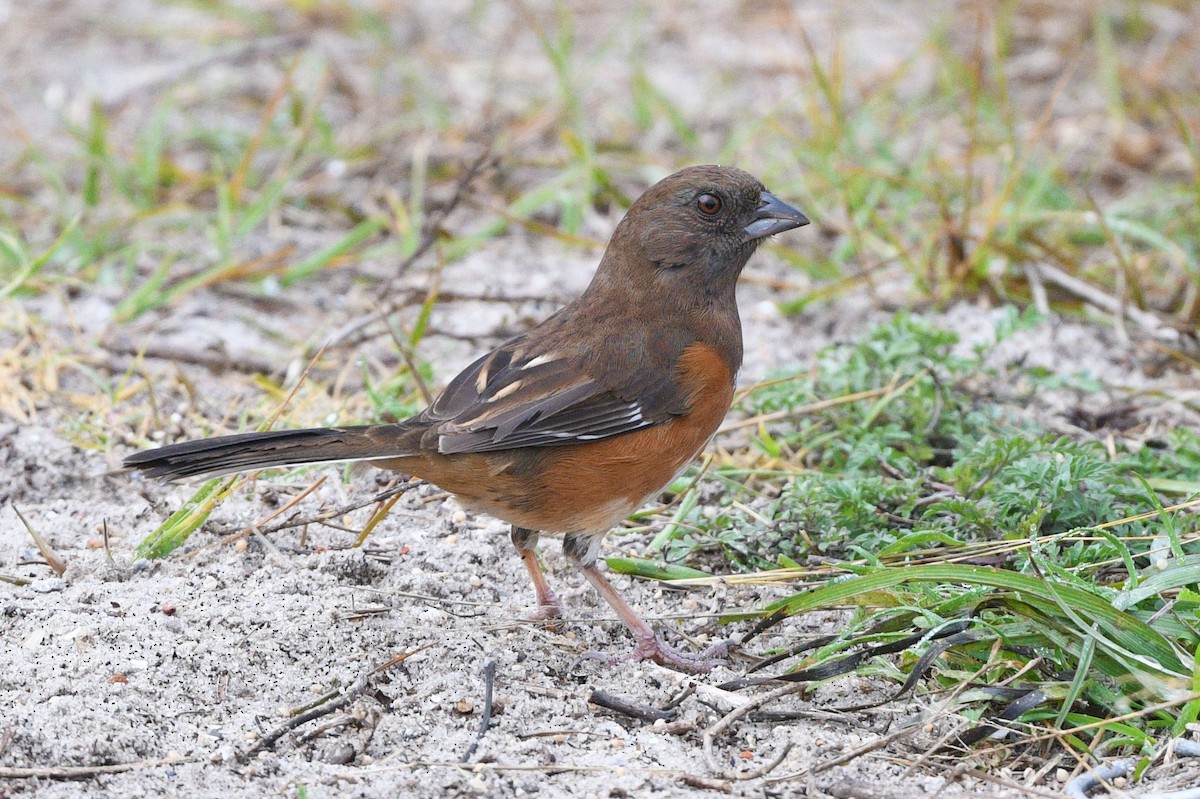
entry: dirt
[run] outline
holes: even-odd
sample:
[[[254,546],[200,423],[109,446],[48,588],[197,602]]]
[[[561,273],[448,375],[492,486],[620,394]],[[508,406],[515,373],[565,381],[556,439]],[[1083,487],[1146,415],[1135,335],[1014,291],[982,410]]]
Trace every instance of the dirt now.
[[[866,712],[840,709],[887,696],[896,686],[849,676],[768,706],[797,716],[787,721],[740,720],[715,735],[711,728],[739,699],[713,688],[744,673],[739,659],[696,679],[647,663],[607,664],[593,655],[620,653],[632,645],[622,627],[550,543],[542,548],[552,581],[571,616],[559,631],[527,620],[531,591],[501,522],[466,514],[431,485],[406,494],[362,548],[352,546],[368,512],[348,513],[341,530],[316,524],[263,536],[251,530],[319,477],[325,482],[299,506],[307,512],[368,498],[386,485],[386,476],[366,469],[321,468],[285,481],[268,477],[243,485],[179,551],[160,561],[137,560],[133,548],[195,491],[115,471],[144,424],[169,441],[236,427],[244,409],[260,415],[275,404],[250,374],[258,364],[295,377],[317,345],[374,309],[396,259],[380,256],[267,296],[220,287],[198,290],[129,324],[114,317],[125,292],[114,282],[5,301],[0,350],[13,354],[0,419],[0,573],[26,583],[0,582],[0,797],[281,796],[882,796],[1025,796],[1025,785],[1057,795],[1056,775],[997,772],[990,780],[915,761],[950,721],[936,714],[910,737],[887,738],[905,723],[927,717],[936,701],[912,696]],[[292,3],[244,11],[270,15],[275,31],[305,38],[278,57],[214,57],[255,38],[246,16],[219,16],[202,4],[0,2],[0,58],[7,74],[3,97],[23,131],[52,152],[79,146],[68,127],[85,119],[92,98],[113,110],[113,140],[135,135],[165,91],[179,91],[192,112],[253,131],[255,110],[221,108],[221,86],[235,81],[248,96],[269,95],[293,51],[327,59],[335,85],[326,108],[341,137],[389,149],[419,141],[446,162],[471,155],[468,131],[522,120],[553,89],[553,73],[527,26],[553,24],[554,9],[543,4],[422,3],[378,6],[391,27],[380,38]],[[621,28],[621,12],[587,5],[580,47],[597,65],[587,85],[602,127],[634,48],[714,147],[737,104],[778,100],[798,77],[795,52],[772,14],[724,3],[698,5],[684,25],[676,3],[645,7],[638,25]],[[488,345],[544,316],[586,284],[600,252],[516,229],[443,268],[441,285],[468,287],[478,299],[439,302],[421,350],[442,382]],[[803,279],[768,250],[756,257],[740,295],[747,346],[743,385],[779,368],[807,368],[821,346],[853,340],[907,296],[899,285],[782,315],[777,306]],[[1159,391],[1154,410],[1165,424],[1192,418],[1179,401],[1196,394],[1194,374],[1144,372],[1147,344],[1098,325],[1053,319],[1005,344],[996,362],[1036,362],[1064,374],[1087,372],[1109,387],[1084,399],[1094,404]],[[782,597],[783,589],[725,587],[682,592],[616,577],[625,596],[682,647],[699,646],[747,627],[714,628],[713,615]],[[839,31],[864,81],[915,54],[915,16],[883,2],[854,18],[817,3],[801,14],[813,32]],[[291,411],[288,424],[316,424],[364,410],[359,362],[399,368],[390,338],[375,331],[365,342],[336,348],[317,369],[317,388]],[[453,125],[443,138],[395,132],[388,119],[413,110],[388,81],[403,85],[413,64],[438,64]],[[409,165],[393,154],[360,175],[313,168],[311,190],[377,199],[383,184],[404,179]],[[370,675],[369,685],[341,710],[252,749],[301,709]],[[971,342],[991,335],[1000,310],[972,302],[930,316]],[[336,240],[336,230],[276,219],[261,236],[264,253],[286,241],[308,252]],[[537,148],[559,146],[549,132],[517,133],[508,142],[522,166],[496,181],[540,175]],[[755,651],[835,628],[840,616],[816,613],[781,626],[755,643]],[[604,709],[590,701],[596,691],[657,709],[684,695],[671,718],[655,722]],[[1035,412],[1062,425],[1079,392],[1043,396]],[[602,243],[620,213],[616,208],[586,216],[582,234]],[[640,554],[652,531],[609,537],[605,554]],[[44,536],[67,567],[59,576],[39,553],[16,511]],[[24,163],[10,177],[48,207],[52,193]],[[117,398],[125,369],[152,388],[137,395],[137,414]],[[633,193],[667,170],[656,161],[621,178]],[[30,211],[20,222],[24,234],[46,239],[53,224]],[[428,263],[399,281],[419,292],[431,285]],[[212,260],[211,248],[198,236],[190,267]],[[656,127],[640,140],[648,152],[671,137]],[[147,345],[190,358],[135,357]],[[5,769],[48,769],[46,777],[6,776]],[[492,663],[491,725],[481,729]],[[447,224],[470,225],[473,211],[464,207]],[[734,19],[742,39],[719,34]]]

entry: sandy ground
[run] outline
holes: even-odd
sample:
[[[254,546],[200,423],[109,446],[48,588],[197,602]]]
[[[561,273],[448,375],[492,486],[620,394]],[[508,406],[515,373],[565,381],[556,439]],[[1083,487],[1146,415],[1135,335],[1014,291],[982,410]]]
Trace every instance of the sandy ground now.
[[[267,536],[245,532],[320,477],[328,478],[300,507],[306,513],[370,497],[387,483],[379,472],[320,469],[285,480],[266,477],[241,487],[182,549],[163,561],[135,561],[134,546],[195,490],[114,472],[134,435],[112,405],[85,418],[89,431],[109,425],[104,441],[82,434],[81,398],[101,394],[88,369],[119,376],[145,344],[210,353],[233,367],[225,372],[159,357],[136,363],[136,374],[153,386],[170,440],[238,424],[237,407],[271,407],[242,367],[264,362],[302,368],[312,342],[321,342],[376,306],[371,279],[389,275],[388,264],[366,262],[269,297],[206,289],[127,325],[112,319],[123,292],[111,285],[8,302],[0,346],[15,349],[28,333],[38,348],[71,354],[57,391],[14,415],[0,414],[0,572],[28,584],[0,583],[0,769],[49,769],[42,778],[0,777],[0,797],[280,796],[783,796],[894,797],[1025,796],[1026,775],[997,771],[996,782],[910,762],[937,737],[942,718],[915,736],[833,763],[930,711],[930,701],[911,697],[865,713],[840,711],[895,688],[851,677],[771,703],[790,720],[743,719],[713,737],[708,758],[703,735],[731,708],[715,686],[742,673],[740,660],[695,680],[651,664],[605,665],[588,652],[618,653],[631,644],[622,628],[549,543],[545,561],[571,617],[559,632],[522,619],[531,601],[527,581],[500,522],[466,515],[432,486],[409,493],[361,549],[351,532],[315,525]],[[53,150],[67,140],[56,113],[75,114],[91,96],[133,108],[120,124],[137,129],[140,94],[178,78],[177,66],[223,47],[221,25],[197,6],[131,5],[169,35],[148,36],[107,4],[0,4],[7,21],[0,35],[13,87],[6,99]],[[584,286],[600,253],[515,231],[446,268],[441,280],[488,297],[547,297],[542,301],[446,301],[436,307],[423,351],[443,381],[491,342],[538,319]],[[436,27],[444,4],[416,4],[393,32],[397,39],[448,61],[446,91],[464,129],[506,109],[489,106],[496,62],[517,97],[551,80],[534,42],[507,39],[514,16]],[[741,294],[748,349],[743,383],[782,367],[805,367],[820,346],[854,339],[869,323],[886,318],[878,298],[851,297],[788,319],[777,313],[775,286],[796,276],[763,252]],[[650,27],[664,37],[650,59],[662,82],[696,83],[681,102],[699,123],[729,112],[717,73],[688,71],[678,53],[703,51],[723,64],[759,69],[775,77],[755,85],[767,98],[786,90],[795,73],[769,71],[788,51],[767,33],[750,49],[713,34],[736,4],[706,5],[691,27],[656,18]],[[1102,327],[1054,321],[1017,337],[996,357],[1072,373],[1085,370],[1115,387],[1152,388],[1176,397],[1195,386],[1189,374],[1145,375],[1141,347]],[[713,630],[711,614],[772,600],[778,592],[723,588],[683,593],[617,577],[622,592],[683,647],[745,628]],[[845,34],[863,68],[908,58],[914,18],[878,5]],[[294,712],[369,675],[369,683],[345,708],[289,732],[263,751],[252,750]],[[346,81],[373,90],[356,66],[366,47],[337,33],[317,32]],[[970,340],[989,335],[996,310],[960,304],[936,318]],[[684,696],[671,718],[653,723],[606,710],[589,701],[597,691],[656,708]],[[322,369],[327,385],[357,371],[357,359],[395,359],[387,339],[376,336]],[[386,138],[388,107],[340,108],[349,134]],[[831,630],[839,617],[816,614],[782,625],[755,647]],[[300,406],[289,422],[309,425],[351,402],[355,386]],[[45,564],[13,511],[14,506],[49,540],[68,567],[60,578]],[[610,538],[607,554],[638,553],[651,536],[641,533]],[[602,241],[617,217],[598,213],[585,219],[584,234]],[[1081,397],[1065,391],[1038,410],[1051,420]],[[807,13],[813,28],[847,22],[816,3]],[[492,724],[481,732],[488,668],[494,663]],[[281,233],[310,247],[328,243],[324,230]],[[217,65],[198,82],[228,80],[229,65]],[[1036,776],[1037,790],[1057,796],[1052,774]],[[1184,412],[1164,401],[1158,409],[1166,423]],[[396,177],[386,163],[364,186]],[[1116,388],[1087,399],[1101,404],[1124,395]],[[423,289],[429,275],[416,271],[403,284]],[[645,187],[647,175],[627,175],[628,189]],[[342,521],[352,530],[366,521],[360,510]],[[771,764],[766,777],[737,779]]]
[[[741,674],[737,662],[696,680],[650,664],[604,665],[585,653],[621,651],[631,644],[622,628],[549,543],[546,562],[572,618],[560,633],[521,619],[530,607],[529,587],[500,522],[468,516],[431,486],[407,496],[362,549],[352,548],[353,534],[317,526],[231,542],[221,536],[257,523],[320,474],[329,478],[301,508],[337,506],[382,488],[381,473],[358,469],[346,483],[330,468],[284,483],[263,479],[242,488],[180,552],[164,561],[133,561],[133,546],[194,490],[106,472],[117,453],[81,452],[54,423],[7,426],[0,491],[45,533],[69,567],[60,579],[43,562],[10,509],[0,514],[0,563],[5,573],[31,580],[25,587],[1,584],[0,727],[7,739],[0,766],[21,767],[133,765],[130,771],[78,781],[0,780],[5,795],[71,796],[216,795],[310,795],[384,796],[409,795],[681,796],[711,790],[745,796],[788,795],[813,789],[837,796],[1015,796],[1020,792],[924,768],[910,774],[904,760],[932,738],[919,736],[816,774],[773,782],[726,779],[764,766],[789,742],[793,747],[771,775],[785,778],[847,753],[930,711],[927,699],[905,699],[866,713],[837,710],[887,695],[888,687],[851,677],[769,705],[803,716],[783,722],[741,721],[716,738],[712,764],[704,756],[702,734],[725,713],[707,689]],[[1050,322],[1015,339],[998,357],[1126,376],[1131,351],[1097,328]],[[729,589],[679,593],[616,577],[636,606],[661,626],[706,638],[740,630],[711,631],[706,615],[775,598],[781,594]],[[842,307],[790,321],[766,311],[765,288],[745,290],[748,340],[804,341],[797,351],[776,354],[783,363],[805,363],[803,350],[846,337],[875,314]],[[283,737],[271,750],[238,760],[295,709],[351,685],[374,667],[407,652],[412,657],[374,676],[367,691],[346,708]],[[693,684],[701,685],[665,723],[634,720],[588,703],[594,690],[660,708]],[[754,650],[831,629],[837,617],[813,615],[782,626]],[[962,305],[939,318],[967,334],[985,335],[997,314]],[[488,663],[495,663],[493,725],[479,737]],[[609,553],[639,553],[649,534],[609,538]],[[189,369],[201,392],[221,376]],[[445,324],[473,310],[448,308]],[[350,528],[366,520],[361,511],[344,520]],[[760,354],[750,368],[776,366]],[[572,256],[582,275],[588,261]]]

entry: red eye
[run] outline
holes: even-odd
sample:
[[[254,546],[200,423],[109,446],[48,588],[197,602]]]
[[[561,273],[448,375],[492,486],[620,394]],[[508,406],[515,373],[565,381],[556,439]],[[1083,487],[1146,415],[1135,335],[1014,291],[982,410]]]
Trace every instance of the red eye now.
[[[699,210],[706,215],[714,215],[720,211],[722,206],[721,201],[718,197],[712,194],[706,193],[697,197],[696,203]]]

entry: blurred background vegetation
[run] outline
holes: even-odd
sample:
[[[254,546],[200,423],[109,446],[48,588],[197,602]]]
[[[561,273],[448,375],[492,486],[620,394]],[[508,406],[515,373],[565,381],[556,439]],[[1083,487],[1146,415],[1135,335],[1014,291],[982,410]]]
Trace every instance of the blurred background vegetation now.
[[[1200,644],[1200,560],[1192,498],[1200,491],[1194,393],[1171,422],[1138,415],[1144,393],[1054,428],[1016,412],[1041,390],[1099,390],[1089,376],[994,370],[990,348],[1051,318],[1089,321],[1137,354],[1127,366],[1139,379],[1194,374],[1200,295],[1200,5],[1188,0],[838,3],[364,2],[207,2],[3,4],[0,183],[0,413],[21,424],[48,419],[81,447],[113,460],[125,445],[255,425],[294,388],[304,364],[328,343],[289,412],[297,423],[325,420],[333,399],[344,418],[393,418],[421,407],[423,385],[446,379],[428,345],[436,308],[481,298],[479,254],[512,279],[502,299],[544,312],[575,286],[545,281],[555,260],[587,264],[633,196],[658,177],[692,162],[732,163],[753,172],[815,220],[808,234],[782,238],[746,277],[798,323],[851,298],[881,310],[1011,306],[986,345],[965,354],[955,331],[903,315],[745,397],[740,437],[724,438],[704,480],[689,474],[629,538],[632,550],[690,568],[665,574],[704,582],[705,571],[748,571],[747,579],[812,588],[766,610],[786,615],[817,607],[852,607],[842,631],[775,653],[793,674],[831,663],[902,682],[915,675],[986,735],[1002,720],[1014,730],[1005,751],[1042,766],[1048,749],[1153,754],[1163,734],[1182,735],[1199,716],[1192,655]],[[227,393],[145,371],[147,358],[232,370],[240,383]],[[196,332],[235,324],[268,350],[197,348]],[[204,519],[214,493],[176,521],[185,535]],[[664,576],[640,561],[612,561],[616,568]],[[477,349],[498,331],[480,331],[466,346]],[[996,381],[1027,393],[994,392]]]

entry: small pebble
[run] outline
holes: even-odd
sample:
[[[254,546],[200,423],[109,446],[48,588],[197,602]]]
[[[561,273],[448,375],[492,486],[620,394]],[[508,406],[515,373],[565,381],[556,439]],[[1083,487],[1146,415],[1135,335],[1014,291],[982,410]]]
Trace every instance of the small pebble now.
[[[1065,783],[1069,779],[1070,773],[1064,768],[1058,768],[1055,773],[1055,780],[1060,783]]]
[[[43,578],[34,580],[29,584],[29,588],[36,593],[50,593],[63,591],[67,586],[66,581],[61,578],[54,577],[52,578]]]

